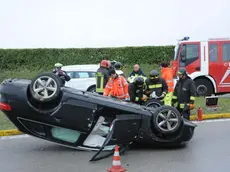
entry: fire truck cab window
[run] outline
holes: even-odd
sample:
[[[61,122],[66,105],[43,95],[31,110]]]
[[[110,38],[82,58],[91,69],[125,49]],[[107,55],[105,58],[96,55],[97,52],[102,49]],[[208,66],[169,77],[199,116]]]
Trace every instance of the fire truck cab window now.
[[[218,45],[216,44],[210,44],[209,49],[209,58],[210,62],[217,62],[218,58]]]
[[[230,43],[223,43],[222,46],[222,61],[230,61]]]
[[[184,44],[183,48],[182,46],[182,51],[185,52],[185,60],[181,60],[183,59],[181,57],[180,63],[181,68],[182,66],[186,66],[192,63],[198,59],[199,57],[199,44]]]
[[[199,50],[198,52],[199,49],[199,46],[196,44],[187,44],[186,47],[186,60],[190,60],[195,58],[199,58],[198,57]]]

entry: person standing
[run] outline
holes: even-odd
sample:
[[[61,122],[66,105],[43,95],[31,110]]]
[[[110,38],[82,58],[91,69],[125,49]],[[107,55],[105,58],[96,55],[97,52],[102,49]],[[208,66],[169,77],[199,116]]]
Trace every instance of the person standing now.
[[[168,88],[168,92],[165,97],[164,99],[165,105],[167,105],[171,106],[171,101],[174,89],[173,75],[173,71],[172,70],[169,66],[169,63],[165,62],[163,62],[160,64],[161,70],[161,74],[162,78],[166,81]]]
[[[96,75],[96,93],[101,94],[99,95],[103,95],[104,90],[105,86],[107,83],[109,79],[108,68],[108,61],[106,60],[102,60],[100,64],[100,68],[97,70]]]
[[[173,94],[172,99],[172,106],[174,106],[174,108],[176,103],[177,103],[176,107],[178,110],[182,115],[185,119],[190,120],[190,110],[194,109],[194,106],[196,94],[196,86],[194,81],[189,77],[185,68],[180,68],[178,72],[179,79],[176,84]]]
[[[70,81],[71,80],[70,76],[65,72],[67,71],[62,70],[63,65],[61,63],[57,63],[53,66],[55,66],[55,70],[54,68],[52,72],[60,78],[62,82],[62,84],[61,82],[62,86],[64,86],[66,81]]]
[[[123,70],[122,72],[123,67],[121,63],[120,62],[116,62],[114,65],[115,70],[118,75],[123,75],[121,76],[125,77]]]

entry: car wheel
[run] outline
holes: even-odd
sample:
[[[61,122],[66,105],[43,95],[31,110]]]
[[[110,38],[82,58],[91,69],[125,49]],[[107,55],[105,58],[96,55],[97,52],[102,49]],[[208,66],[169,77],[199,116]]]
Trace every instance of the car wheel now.
[[[214,89],[212,83],[211,84],[210,80],[206,79],[197,79],[195,80],[196,88],[197,96],[210,96],[214,93]]]
[[[160,103],[160,100],[154,99],[150,99],[143,105],[147,107],[157,108],[163,105],[161,101]]]
[[[183,119],[179,111],[175,108],[171,106],[165,105],[162,106],[156,109],[155,110],[153,114],[152,122],[155,129],[162,134],[166,135],[171,134],[169,135],[173,134],[177,133],[177,132],[180,128],[183,121]]]
[[[61,83],[57,76],[52,73],[42,73],[33,78],[30,84],[30,92],[32,97],[36,100],[40,102],[47,102],[52,101],[59,97],[61,90]]]

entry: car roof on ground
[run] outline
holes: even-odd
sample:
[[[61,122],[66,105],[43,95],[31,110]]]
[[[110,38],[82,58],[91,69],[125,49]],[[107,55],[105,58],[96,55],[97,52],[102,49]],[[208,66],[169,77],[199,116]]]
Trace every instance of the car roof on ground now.
[[[97,71],[97,70],[100,66],[100,64],[86,64],[84,65],[71,65],[63,66],[62,69],[66,71]]]

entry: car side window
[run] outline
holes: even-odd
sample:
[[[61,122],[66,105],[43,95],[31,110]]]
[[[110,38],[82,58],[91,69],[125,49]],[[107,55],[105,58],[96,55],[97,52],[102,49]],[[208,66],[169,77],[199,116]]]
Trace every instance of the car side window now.
[[[214,44],[210,44],[209,49],[209,58],[210,62],[217,62],[218,60],[218,45],[213,43]]]
[[[223,43],[222,46],[222,61],[230,61],[230,43]]]
[[[89,73],[89,77],[92,78],[96,77],[96,72],[87,72]]]
[[[71,79],[74,78],[74,72],[70,71],[66,71],[67,75],[70,76]]]
[[[79,78],[89,78],[89,76],[88,72],[78,72]]]

